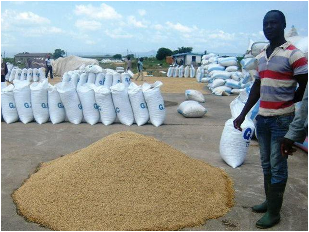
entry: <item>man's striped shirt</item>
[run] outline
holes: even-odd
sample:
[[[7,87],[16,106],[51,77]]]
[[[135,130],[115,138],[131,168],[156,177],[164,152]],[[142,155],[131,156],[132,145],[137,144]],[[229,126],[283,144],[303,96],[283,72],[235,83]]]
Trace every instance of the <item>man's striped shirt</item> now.
[[[263,116],[276,116],[291,113],[295,110],[293,101],[295,92],[297,86],[297,82],[294,76],[308,73],[307,59],[302,52],[289,42],[287,42],[276,48],[268,59],[266,53],[267,46],[257,57],[258,62],[258,74],[260,75],[255,77],[261,80],[260,97],[260,103],[259,114]]]

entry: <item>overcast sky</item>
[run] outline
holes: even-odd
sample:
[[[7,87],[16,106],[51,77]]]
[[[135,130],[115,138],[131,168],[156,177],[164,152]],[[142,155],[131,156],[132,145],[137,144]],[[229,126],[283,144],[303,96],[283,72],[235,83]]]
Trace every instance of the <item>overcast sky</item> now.
[[[1,1],[1,53],[12,54],[20,52],[54,52],[55,48],[60,48],[71,54],[77,53],[90,54],[114,54],[119,53],[126,54],[127,49],[133,53],[140,52],[157,51],[161,46],[174,50],[181,46],[192,47],[194,52],[201,52],[206,51],[220,53],[244,53],[248,46],[249,40],[258,41],[265,41],[262,29],[262,21],[266,12],[273,9],[281,10],[285,14],[287,22],[287,33],[293,24],[301,36],[308,36],[308,1],[277,1],[273,2],[259,1],[251,2],[237,1],[213,2],[201,1],[196,2],[172,1],[167,2],[159,1],[126,1],[116,2],[106,1],[102,2],[96,1],[77,1],[65,2],[59,1],[39,2],[33,1],[5,2]]]

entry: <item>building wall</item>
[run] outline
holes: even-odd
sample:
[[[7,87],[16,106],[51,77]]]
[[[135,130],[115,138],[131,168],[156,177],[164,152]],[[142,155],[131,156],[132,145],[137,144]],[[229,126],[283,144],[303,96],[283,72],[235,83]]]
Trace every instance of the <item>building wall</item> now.
[[[192,63],[192,56],[195,56],[193,55],[186,55],[185,64],[186,65],[191,65]],[[193,65],[197,65],[201,63],[202,57],[199,55],[195,55],[196,59],[195,64]]]

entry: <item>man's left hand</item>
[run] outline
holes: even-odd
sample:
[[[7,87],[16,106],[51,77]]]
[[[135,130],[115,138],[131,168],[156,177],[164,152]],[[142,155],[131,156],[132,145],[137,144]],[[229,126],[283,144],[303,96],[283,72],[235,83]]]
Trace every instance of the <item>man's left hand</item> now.
[[[295,142],[291,140],[286,138],[283,138],[281,141],[281,153],[283,157],[287,158],[289,154],[290,155],[293,155],[293,152],[296,152],[296,149],[292,147],[294,143]]]

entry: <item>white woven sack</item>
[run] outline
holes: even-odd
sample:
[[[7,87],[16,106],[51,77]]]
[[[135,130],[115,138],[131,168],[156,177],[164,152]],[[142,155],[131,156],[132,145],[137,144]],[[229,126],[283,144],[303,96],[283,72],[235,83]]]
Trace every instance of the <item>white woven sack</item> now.
[[[9,78],[9,82],[12,82],[15,78],[16,71],[19,70],[17,68],[13,68],[12,70]]]
[[[92,73],[96,74],[101,72],[104,70],[98,65],[88,65],[85,67],[85,71],[88,73]]]
[[[149,120],[149,114],[146,102],[142,91],[142,87],[137,85],[136,84],[132,82],[129,86],[128,89],[128,93],[132,108],[134,114],[134,118],[137,125],[140,126],[146,124]]]
[[[232,89],[231,92],[233,94],[239,94],[244,91],[246,90],[244,89]]]
[[[89,73],[88,74],[88,78],[87,83],[91,84],[95,84],[96,76],[96,74],[91,72]]]
[[[196,101],[190,100],[189,100],[181,103],[178,108],[177,111],[185,117],[188,118],[192,118],[203,117],[207,112],[206,108],[204,107]]]
[[[86,73],[82,73],[80,76],[79,83],[78,81],[77,88],[82,85],[87,83],[88,78],[88,74]]]
[[[229,79],[231,77],[231,73],[226,71],[216,71],[215,73],[214,71],[211,77],[215,79],[219,79],[217,78],[224,79]]]
[[[181,66],[180,66],[178,71],[179,71],[178,77],[181,78],[183,78],[184,72],[184,68],[182,64]]]
[[[41,73],[39,68],[38,70],[35,74],[34,76],[33,74],[32,81],[34,82],[38,82],[40,79]]]
[[[169,67],[167,73],[167,77],[171,77],[173,73],[173,67]]]
[[[14,92],[13,94],[14,87],[13,85],[9,85],[1,90],[1,108],[4,121],[8,124],[18,121],[19,118],[14,97]]]
[[[96,78],[95,83],[96,86],[103,86],[105,81],[105,74],[101,72],[101,73],[96,74]]]
[[[39,73],[38,71],[38,81],[40,81],[46,79],[45,72],[43,68],[42,67],[38,69]]]
[[[185,93],[186,100],[192,100],[203,103],[204,101],[205,103],[205,99],[202,93],[196,90],[186,90]]]
[[[173,76],[174,77],[178,77],[179,71],[179,66],[175,66],[177,67],[174,67]]]
[[[113,84],[113,74],[108,72],[108,73],[105,74],[105,80],[103,86],[108,87],[106,88],[110,88]]]
[[[204,69],[202,67],[198,67],[197,71],[196,72],[196,78],[197,82],[201,82],[201,80],[204,76]]]
[[[39,71],[36,67],[35,69],[34,67],[32,75],[32,79],[30,80],[28,78],[28,82],[29,81],[33,81],[33,78],[37,76],[38,76]],[[30,76],[26,77],[29,78],[29,77]]]
[[[238,72],[235,72],[231,74],[231,78],[236,81],[240,81],[241,78],[243,78],[243,74],[241,72],[237,71]]]
[[[53,124],[57,124],[63,122],[65,119],[66,115],[64,107],[61,100],[60,95],[57,90],[57,85],[55,86],[49,84],[48,89],[48,101],[49,109],[50,119]]]
[[[237,64],[237,58],[235,57],[228,57],[224,58],[218,58],[218,63],[223,66],[236,66]]]
[[[230,72],[234,72],[238,71],[238,67],[236,66],[230,66],[226,67],[225,71]]]
[[[225,67],[219,64],[209,64],[208,67],[208,72],[211,72],[215,70],[220,71],[226,70],[225,69]]]
[[[142,87],[143,93],[147,104],[150,117],[150,121],[153,125],[157,127],[163,124],[166,116],[166,110],[164,104],[164,100],[161,93],[160,88],[163,84],[162,82],[158,81],[157,81],[153,84],[144,83]]]
[[[217,79],[213,80],[213,81],[210,86],[211,88],[215,88],[221,86],[223,86],[224,85],[226,81],[222,79]]]
[[[193,65],[191,65],[190,70],[190,78],[194,78],[195,76],[195,69]]]
[[[25,125],[26,124],[30,122],[34,119],[31,102],[31,97],[30,82],[26,81],[18,81],[14,80],[14,85],[15,87],[13,91],[14,93],[14,97],[16,105],[16,107],[21,123],[22,121]]]
[[[128,126],[132,125],[134,121],[134,117],[131,105],[128,94],[128,90],[127,89],[123,83],[119,83],[115,85],[114,85],[110,88],[111,90],[114,105],[116,113],[118,118],[121,123]]]
[[[93,84],[86,84],[84,85],[79,87],[77,90],[82,106],[84,118],[87,123],[91,125],[93,125],[99,122],[100,116],[98,107],[95,100],[95,94],[93,88],[96,86]]]
[[[190,73],[190,67],[188,66],[186,66],[184,70],[184,77],[187,78],[189,77]]]
[[[46,123],[49,119],[48,97],[48,81],[46,80],[42,82],[35,82],[30,85],[31,95],[31,100],[33,113],[35,121],[39,124],[41,124]]]
[[[30,67],[27,71],[27,76],[26,80],[28,81],[32,81],[33,79],[33,69],[31,68]]]
[[[14,80],[21,80],[22,69],[21,71],[21,69],[17,69],[15,75]]]
[[[83,118],[82,106],[76,90],[74,86],[71,82],[61,82],[58,86],[57,84],[57,89],[60,95],[61,100],[64,106],[66,114],[68,118],[69,122],[73,123],[74,124],[79,124],[82,122]]]
[[[244,162],[254,130],[254,124],[252,120],[247,119],[241,124],[242,131],[235,129],[233,123],[234,118],[230,118],[225,124],[222,134],[220,142],[220,154],[223,160],[231,167],[235,168],[239,166]]]
[[[121,74],[116,72],[116,73],[113,74],[113,79],[112,86],[117,85],[115,84],[121,83]]]
[[[243,69],[248,70],[246,71],[252,70],[256,70],[257,68],[258,63],[256,58],[245,58],[247,59],[242,59],[240,63],[241,63]]]
[[[217,87],[213,89],[212,88],[212,93],[218,96],[228,96],[231,92],[232,89],[230,87],[224,86],[220,86],[218,87]]]
[[[78,73],[73,73],[71,77],[71,81],[75,88],[77,88],[78,83],[80,79],[80,77]]]
[[[233,89],[240,89],[241,87],[241,85],[239,81],[236,81],[232,79],[227,79],[225,85],[225,86],[229,87]]]
[[[131,81],[130,75],[129,74],[125,72],[126,73],[122,73],[121,76],[121,82],[127,87],[130,85]]]
[[[22,72],[21,75],[20,80],[27,80],[27,70],[25,67],[23,70],[22,68]]]
[[[71,80],[71,76],[67,73],[69,72],[65,72],[63,75],[62,80],[62,82],[70,82]]]
[[[94,87],[95,95],[95,99],[98,106],[99,111],[100,115],[101,121],[104,125],[110,125],[115,122],[116,116],[115,108],[114,106],[110,89],[102,85],[95,88]]]

